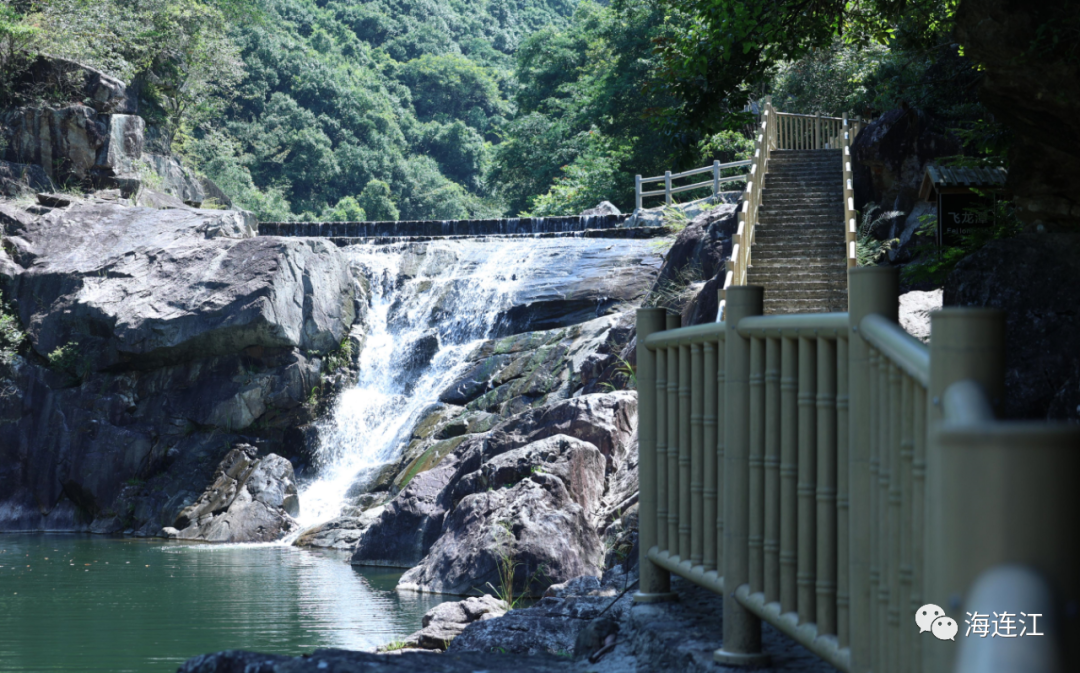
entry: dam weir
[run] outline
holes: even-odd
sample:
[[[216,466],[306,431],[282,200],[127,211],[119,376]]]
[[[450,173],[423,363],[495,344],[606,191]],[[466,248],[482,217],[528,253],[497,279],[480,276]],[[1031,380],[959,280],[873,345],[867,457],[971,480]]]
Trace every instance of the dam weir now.
[[[395,223],[399,228],[384,228],[385,223],[297,223],[260,225],[262,235],[277,235],[285,227],[291,236],[318,231],[334,239],[348,257],[355,277],[363,279],[368,291],[366,315],[353,337],[361,343],[358,382],[338,395],[329,414],[320,421],[313,467],[300,486],[300,523],[306,528],[355,511],[372,482],[401,457],[417,424],[439,403],[440,395],[471,366],[470,357],[486,340],[514,334],[571,325],[627,308],[628,292],[643,294],[663,259],[654,242],[637,237],[616,241],[587,234],[591,231],[619,231],[611,217],[586,222],[584,217],[437,223],[448,234],[430,237],[432,223]],[[666,230],[653,227],[647,234],[654,236]],[[606,226],[599,230],[582,228],[599,223]]]

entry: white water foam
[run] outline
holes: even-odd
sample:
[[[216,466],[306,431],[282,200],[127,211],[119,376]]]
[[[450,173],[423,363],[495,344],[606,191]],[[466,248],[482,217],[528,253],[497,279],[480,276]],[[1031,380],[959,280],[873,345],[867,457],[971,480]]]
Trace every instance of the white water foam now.
[[[346,249],[355,265],[371,283],[371,303],[366,321],[368,332],[360,357],[358,384],[340,395],[330,416],[320,425],[317,458],[318,477],[300,487],[300,521],[302,529],[336,517],[348,503],[351,489],[377,474],[379,469],[399,457],[413,427],[460,372],[472,350],[496,331],[500,315],[512,305],[514,294],[525,275],[546,261],[544,240],[529,239],[517,241],[441,241],[393,246],[359,245]],[[439,344],[429,364],[411,362],[426,338],[429,347],[435,334]]]

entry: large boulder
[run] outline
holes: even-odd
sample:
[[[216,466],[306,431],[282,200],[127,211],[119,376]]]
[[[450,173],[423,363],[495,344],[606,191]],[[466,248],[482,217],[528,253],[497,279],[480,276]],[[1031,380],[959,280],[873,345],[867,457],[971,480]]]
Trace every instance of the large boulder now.
[[[428,611],[422,618],[422,628],[405,638],[403,642],[408,648],[438,650],[444,650],[471,623],[500,617],[505,614],[509,608],[506,602],[487,594],[477,597],[470,597],[461,601],[443,603]]]
[[[511,584],[515,595],[539,593],[552,584],[587,573],[600,574],[604,551],[591,516],[598,508],[604,485],[604,460],[596,446],[564,436],[557,435],[485,460],[478,471],[465,476],[454,491],[456,504],[443,523],[442,534],[419,565],[406,572],[399,582],[399,589],[465,595]]]
[[[235,352],[247,347],[296,348],[307,351],[327,351],[338,346],[356,316],[353,298],[356,287],[342,258],[328,241],[256,238],[251,218],[237,211],[156,210],[107,205],[85,205],[51,213],[31,222],[13,244],[20,250],[15,259],[24,268],[13,281],[14,296],[36,351],[44,357],[71,342],[92,369],[168,363]]]
[[[536,591],[579,574],[597,573],[602,552],[599,540],[600,530],[611,513],[604,503],[608,477],[628,470],[629,456],[635,451],[636,394],[622,391],[601,394],[590,394],[550,403],[508,418],[486,432],[469,436],[432,468],[415,475],[360,538],[351,561],[356,565],[419,566],[402,578],[402,587],[461,594],[494,580],[499,557],[509,550],[529,571],[515,574],[516,589]],[[536,575],[540,565],[547,565],[547,575]],[[553,558],[556,547],[562,559]]]
[[[1080,275],[1080,234],[1026,234],[1009,239],[994,241],[960,262],[948,277],[944,289],[944,306],[990,307],[1006,311],[1006,389],[1001,412],[1008,418],[1080,420],[1080,313],[1080,284],[1074,282]]]
[[[15,163],[6,161],[0,161],[0,196],[15,197],[29,193],[54,191],[55,186],[41,167],[36,165]]]
[[[294,518],[299,514],[299,503],[292,465],[285,459],[274,454],[259,458],[256,448],[249,445],[239,445],[227,454],[219,465],[213,482],[193,504],[181,511],[172,528],[166,530],[167,536],[181,539],[236,543],[241,542],[269,542],[279,539],[298,527]]]
[[[29,335],[29,353],[0,370],[0,530],[40,529],[159,532],[199,498],[230,446],[238,441],[257,443],[261,452],[297,457],[308,441],[299,429],[313,422],[325,354],[339,344],[356,319],[362,287],[355,284],[337,247],[323,243],[254,237],[254,222],[242,212],[148,209],[83,203],[39,217],[6,206],[0,207],[6,251],[0,257],[0,283]]]
[[[113,178],[120,175],[131,175],[142,155],[145,124],[140,116],[121,114],[100,114],[91,107],[78,104],[59,108],[25,108],[4,114],[0,120],[7,129],[6,159],[13,162],[39,166],[53,183],[61,184],[73,181],[86,185],[113,186]]]
[[[854,139],[851,149],[854,178],[855,206],[860,212],[870,203],[879,204],[884,210],[902,212],[906,216],[916,204],[926,165],[941,157],[960,154],[963,150],[961,142],[938,120],[928,113],[915,108],[906,107],[889,111],[864,127]],[[898,238],[900,233],[895,228],[905,223],[904,218],[890,221],[889,228],[878,233],[884,239]]]
[[[1010,171],[1007,185],[1014,195],[1020,217],[1033,226],[1041,223],[1051,230],[1061,228],[1075,231],[1080,219],[1080,123],[1076,111],[1080,95],[1080,62],[1075,56],[1076,7],[1074,3],[1023,3],[1006,0],[963,0],[957,9],[955,34],[968,56],[981,65],[982,72],[980,99],[993,114],[1016,133],[1010,151]]]

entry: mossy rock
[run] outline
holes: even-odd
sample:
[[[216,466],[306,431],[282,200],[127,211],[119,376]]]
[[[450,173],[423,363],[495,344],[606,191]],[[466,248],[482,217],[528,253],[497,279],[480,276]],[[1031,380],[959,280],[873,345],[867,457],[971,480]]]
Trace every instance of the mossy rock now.
[[[463,435],[434,443],[426,450],[412,461],[406,467],[394,480],[394,487],[400,490],[404,489],[417,474],[430,470],[436,466],[466,439],[468,435]]]

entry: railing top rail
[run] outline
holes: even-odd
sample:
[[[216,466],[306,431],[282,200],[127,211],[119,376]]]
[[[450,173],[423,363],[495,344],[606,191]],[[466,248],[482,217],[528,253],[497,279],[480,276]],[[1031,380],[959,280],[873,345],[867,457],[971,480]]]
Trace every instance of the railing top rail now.
[[[843,117],[837,117],[821,115],[821,116],[806,114],[794,113],[780,112],[776,112],[777,116],[801,117],[813,119],[834,120],[843,121]]]
[[[725,323],[706,323],[698,325],[659,332],[650,335],[645,341],[645,346],[652,350],[667,347],[689,345],[714,341],[726,337]]]
[[[831,313],[791,314],[747,317],[740,321],[737,328],[740,334],[747,337],[816,336],[826,338],[835,338],[842,334],[846,335],[849,324],[848,313],[844,312]]]
[[[714,169],[714,165],[693,169],[680,173],[672,173],[670,177],[673,180],[705,173],[710,172]],[[738,161],[721,164],[716,168],[722,169],[733,168],[752,165],[752,159]],[[645,177],[641,178],[641,183],[659,181],[664,181],[667,176],[662,175],[655,177]]]
[[[908,333],[898,324],[876,314],[864,316],[858,328],[864,338],[894,364],[925,388],[930,386],[930,357],[929,348],[916,338]]]

